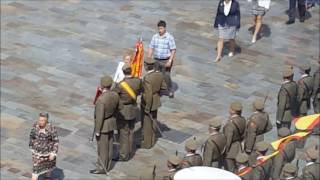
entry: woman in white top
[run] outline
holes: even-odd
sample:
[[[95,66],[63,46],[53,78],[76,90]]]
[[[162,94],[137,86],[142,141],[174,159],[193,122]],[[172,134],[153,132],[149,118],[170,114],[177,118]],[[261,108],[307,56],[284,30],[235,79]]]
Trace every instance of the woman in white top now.
[[[253,36],[252,39],[252,43],[255,43],[257,39],[257,37],[260,32],[262,25],[262,19],[265,14],[268,10],[271,2],[271,0],[249,0],[247,1],[252,2],[253,6],[252,7],[252,13],[254,16],[254,23],[253,25],[255,29],[254,30]]]
[[[134,51],[131,49],[130,49],[126,51],[123,56],[123,61],[121,62],[119,62],[116,72],[113,79],[115,83],[119,83],[120,82],[124,79],[125,75],[123,74],[122,67],[126,64],[131,64],[132,60],[134,57]]]

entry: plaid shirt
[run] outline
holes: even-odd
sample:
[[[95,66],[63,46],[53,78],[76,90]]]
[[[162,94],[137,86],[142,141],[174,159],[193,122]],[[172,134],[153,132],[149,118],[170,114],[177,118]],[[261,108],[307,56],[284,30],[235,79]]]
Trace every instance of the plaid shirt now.
[[[151,41],[149,45],[149,48],[152,48],[154,51],[153,56],[154,54],[154,58],[161,59],[165,59],[169,58],[171,54],[170,50],[176,49],[175,41],[173,36],[167,32],[162,36],[160,36],[159,33],[158,33],[153,36]]]

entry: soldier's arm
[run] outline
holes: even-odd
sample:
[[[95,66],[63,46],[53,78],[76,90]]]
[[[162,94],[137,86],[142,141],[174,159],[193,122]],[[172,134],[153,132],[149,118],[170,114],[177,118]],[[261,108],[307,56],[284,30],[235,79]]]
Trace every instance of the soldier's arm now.
[[[287,96],[285,91],[286,90],[280,89],[278,97],[278,104],[276,118],[277,121],[281,122],[283,118],[285,110]]]
[[[104,104],[100,101],[102,100],[98,100],[98,101],[95,107],[95,133],[100,133],[102,128],[102,126],[104,119]]]
[[[298,88],[298,96],[297,100],[298,98],[298,103],[301,104],[305,91],[304,85],[301,81],[301,84],[299,81]]]
[[[51,154],[52,152],[55,156],[57,154],[58,150],[59,139],[58,138],[57,129],[54,127],[52,127],[52,138],[53,148]]]
[[[229,152],[229,150],[231,147],[233,135],[233,130],[231,126],[229,125],[228,124],[225,130],[226,141],[226,145],[225,152]]]
[[[280,174],[282,170],[283,164],[282,165],[283,161],[283,156],[280,154],[279,153],[276,157],[275,156],[273,160],[272,173],[272,178],[275,180],[279,179]]]
[[[30,135],[29,144],[29,148],[32,150],[34,146],[34,142],[36,138],[36,130],[34,126],[31,130]]]
[[[212,159],[213,153],[213,147],[211,143],[210,144],[210,139],[208,139],[205,144],[203,152],[203,165],[205,166],[209,166],[210,168]]]
[[[248,123],[247,134],[245,138],[245,150],[247,153],[251,153],[253,149],[256,137],[257,125],[254,121],[250,119],[250,121]]]
[[[144,89],[143,95],[144,93],[145,108],[144,108],[146,112],[149,112],[151,108],[152,104],[152,87],[151,83],[147,80],[145,79],[143,83],[143,91]]]
[[[315,72],[315,73],[313,77],[313,93],[312,97],[316,98],[315,97],[317,92],[317,90],[319,87],[320,80],[319,73],[320,72]]]

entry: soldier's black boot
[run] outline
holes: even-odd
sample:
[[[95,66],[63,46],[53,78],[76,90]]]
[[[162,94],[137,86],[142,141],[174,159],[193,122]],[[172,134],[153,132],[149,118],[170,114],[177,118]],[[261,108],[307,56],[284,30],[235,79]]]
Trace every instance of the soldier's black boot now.
[[[285,23],[288,25],[295,23],[295,20],[291,19],[290,19]]]

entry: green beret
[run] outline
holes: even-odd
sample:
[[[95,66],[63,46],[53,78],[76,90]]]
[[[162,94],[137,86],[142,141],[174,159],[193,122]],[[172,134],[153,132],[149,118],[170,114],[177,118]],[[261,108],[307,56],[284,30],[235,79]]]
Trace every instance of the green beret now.
[[[196,140],[192,139],[190,139],[186,141],[185,147],[191,150],[196,150],[197,148],[197,144]]]
[[[249,158],[248,160],[248,155],[245,153],[238,153],[238,155],[236,157],[236,162],[243,164],[247,162],[248,162]]]
[[[168,162],[176,166],[180,164],[182,160],[181,158],[175,155],[173,155],[169,157]]]
[[[293,173],[297,172],[297,170],[298,170],[296,166],[290,163],[286,163],[288,164],[285,164],[283,168],[283,172],[290,173],[290,174]]]
[[[211,121],[210,120],[209,126],[212,128],[216,129],[220,129],[222,125],[221,121],[219,119],[215,119]]]
[[[257,110],[263,110],[264,108],[264,102],[262,100],[258,99],[253,102],[253,107]]]
[[[289,77],[293,76],[294,73],[292,69],[289,68],[285,68],[284,72],[283,73],[283,77]]]
[[[319,151],[314,148],[316,147],[311,147],[313,148],[309,148],[306,152],[307,155],[310,159],[315,160],[319,157]]]
[[[269,146],[269,144],[268,143],[264,141],[261,141],[257,143],[256,146],[256,150],[260,152],[264,152],[268,150]]]
[[[122,66],[122,71],[125,71],[129,69],[131,70],[131,66],[128,64],[124,64],[123,68]]]
[[[155,64],[155,60],[152,58],[146,57],[144,60],[144,61],[147,65],[151,65]]]
[[[230,108],[235,111],[241,111],[242,110],[242,106],[241,102],[237,101],[236,101],[232,103],[231,102]]]
[[[281,137],[285,137],[290,135],[291,134],[290,130],[286,127],[283,127],[279,129],[278,132],[278,136]]]
[[[101,87],[110,87],[112,85],[113,81],[113,79],[109,76],[103,76],[101,79],[100,83]]]

